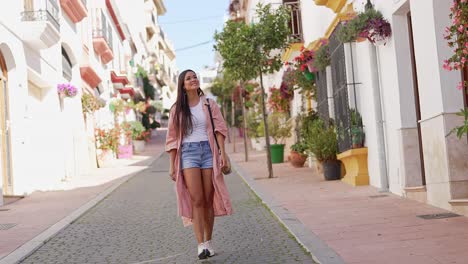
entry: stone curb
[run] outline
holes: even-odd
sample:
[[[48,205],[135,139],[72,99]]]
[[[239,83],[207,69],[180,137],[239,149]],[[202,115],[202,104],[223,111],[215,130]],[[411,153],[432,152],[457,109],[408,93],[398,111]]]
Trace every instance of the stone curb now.
[[[111,186],[83,205],[64,218],[47,229],[9,254],[1,259],[0,260],[0,264],[9,264],[18,263],[33,253],[51,238],[57,234],[76,220],[106,197],[121,185],[129,180],[134,176],[146,169],[145,167],[144,169],[130,174],[119,179]],[[163,150],[158,156],[149,158],[144,162],[152,163],[160,158],[164,154]]]
[[[237,172],[249,187],[262,201],[305,249],[307,251],[311,254],[313,259],[317,262],[323,264],[345,264],[342,258],[315,234],[307,229],[303,224],[295,215],[291,213],[279,203],[270,195],[262,190],[256,183],[254,179],[242,168],[235,162],[231,161],[233,169]]]

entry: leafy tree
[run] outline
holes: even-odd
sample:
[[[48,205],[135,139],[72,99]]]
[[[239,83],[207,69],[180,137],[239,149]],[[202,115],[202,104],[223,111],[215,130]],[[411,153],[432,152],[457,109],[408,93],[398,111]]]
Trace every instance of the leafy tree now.
[[[290,31],[288,26],[289,18],[289,10],[283,6],[273,10],[270,4],[264,5],[258,3],[256,11],[258,21],[249,25],[232,21],[227,22],[223,31],[215,34],[216,43],[215,48],[220,53],[224,60],[223,65],[224,69],[235,79],[241,81],[241,86],[245,82],[259,76],[262,93],[261,102],[267,149],[270,147],[268,129],[268,125],[266,121],[265,90],[263,86],[263,74],[273,73],[279,70],[282,65],[280,51],[288,47],[288,38]],[[270,151],[267,151],[267,157],[269,177],[273,177]]]
[[[225,74],[223,77],[217,77],[214,81],[211,87],[211,93],[217,97],[218,99],[218,103],[223,106],[223,111],[225,106],[231,103],[231,95],[233,92],[236,86],[235,81],[230,78],[231,77]],[[224,114],[227,115],[226,111]]]

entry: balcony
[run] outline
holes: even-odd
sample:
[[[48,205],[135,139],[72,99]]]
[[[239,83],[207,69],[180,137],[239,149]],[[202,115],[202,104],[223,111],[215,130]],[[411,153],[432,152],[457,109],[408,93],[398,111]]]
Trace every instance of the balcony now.
[[[123,99],[125,97],[122,95],[128,95],[129,97],[133,97],[135,93],[135,91],[133,87],[126,86],[128,87],[124,87],[120,89],[118,89],[119,92],[122,96]]]
[[[61,8],[62,6],[62,11],[64,11],[73,23],[77,23],[81,21],[84,17],[86,17],[88,12],[86,6],[86,0],[60,0]]]
[[[101,9],[96,9],[95,12],[94,18],[93,41],[93,47],[96,54],[101,57],[101,60],[105,65],[113,59],[113,52],[112,33],[111,28],[108,24],[106,18],[103,13]]]
[[[162,87],[169,84],[168,79],[169,79],[166,72],[164,68],[163,68],[159,70],[156,75],[156,80],[161,87]]]
[[[104,52],[101,56],[101,62],[104,64],[106,64],[113,60],[114,56],[113,57],[113,52],[111,51],[108,51]]]
[[[128,79],[125,75],[117,75],[115,71],[111,71],[111,80],[113,84],[114,88],[118,89],[122,89],[126,86],[125,85],[129,84],[129,80]]]
[[[292,43],[302,43],[303,41],[303,32],[301,14],[300,1],[294,0],[283,0],[283,3],[285,7],[289,8],[290,12],[290,16],[289,27],[291,31],[291,33],[289,37]]]
[[[93,88],[97,87],[98,84],[101,83],[101,79],[94,69],[89,65],[85,65],[80,67],[80,73],[82,78],[89,86]]]
[[[60,39],[60,25],[58,21],[59,13],[59,8],[57,2],[53,0],[25,0],[24,4],[25,8],[21,15],[22,24],[20,32],[18,32],[22,39],[34,49],[43,49],[48,48],[57,43]]]
[[[158,29],[156,25],[156,20],[153,13],[149,11],[147,11],[146,16],[146,25],[147,39],[148,41],[152,39],[155,34],[156,34]]]

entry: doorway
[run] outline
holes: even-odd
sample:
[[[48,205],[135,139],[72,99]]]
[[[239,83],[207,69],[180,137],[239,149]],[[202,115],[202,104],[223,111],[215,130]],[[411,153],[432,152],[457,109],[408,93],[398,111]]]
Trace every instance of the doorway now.
[[[417,68],[415,58],[414,44],[412,23],[411,12],[408,12],[406,18],[407,16],[408,31],[410,50],[410,55],[412,72],[414,99],[416,118],[418,138],[419,152],[419,156],[421,167],[421,181],[423,186],[427,185],[426,184],[425,169],[424,162],[422,138],[421,127],[420,123],[421,119],[421,112],[420,107],[419,92],[417,72]]]
[[[13,195],[13,180],[11,166],[11,141],[10,120],[8,98],[8,83],[6,62],[0,50],[0,135],[0,143],[1,147],[0,154],[1,164],[1,168],[3,187],[3,195]]]

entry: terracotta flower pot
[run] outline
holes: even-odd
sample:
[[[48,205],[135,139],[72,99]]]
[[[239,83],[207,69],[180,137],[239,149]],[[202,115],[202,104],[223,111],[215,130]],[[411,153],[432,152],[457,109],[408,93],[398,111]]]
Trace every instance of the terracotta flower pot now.
[[[307,158],[307,156],[303,154],[301,154],[295,151],[291,151],[290,154],[289,159],[293,167],[299,168],[303,167],[305,162]]]
[[[367,40],[367,38],[361,37],[357,37],[356,40],[356,42],[363,42]]]

